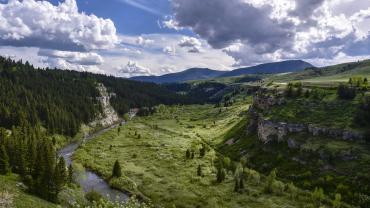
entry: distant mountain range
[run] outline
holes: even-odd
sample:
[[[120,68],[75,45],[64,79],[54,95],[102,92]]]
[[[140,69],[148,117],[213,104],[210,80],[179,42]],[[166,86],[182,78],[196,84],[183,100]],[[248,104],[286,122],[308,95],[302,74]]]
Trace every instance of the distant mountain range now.
[[[291,72],[296,72],[301,71],[307,68],[314,67],[314,66],[307,62],[300,60],[290,60],[288,61],[276,62],[272,63],[268,63],[250,67],[236,69],[225,73],[220,76],[223,77],[230,77],[243,75],[250,74],[275,74]]]
[[[149,82],[160,83],[167,83],[184,82],[192,80],[201,80],[213,78],[218,77],[225,73],[225,71],[221,71],[213,70],[206,68],[192,68],[181,72],[162,75],[163,76],[144,76],[132,77],[131,79],[139,81]]]
[[[287,61],[277,62],[263,64],[250,67],[236,69],[231,71],[219,71],[206,68],[192,68],[181,72],[162,75],[160,76],[143,76],[133,77],[129,79],[140,81],[158,83],[167,83],[184,82],[194,80],[202,80],[215,78],[222,77],[229,77],[245,75],[252,74],[274,74],[290,72],[296,72],[301,71],[307,68],[314,67],[314,66],[307,62],[300,60],[291,60]]]

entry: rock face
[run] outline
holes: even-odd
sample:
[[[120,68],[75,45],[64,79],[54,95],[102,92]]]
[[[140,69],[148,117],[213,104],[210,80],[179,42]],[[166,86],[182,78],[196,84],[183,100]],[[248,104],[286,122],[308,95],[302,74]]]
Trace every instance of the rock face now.
[[[281,105],[285,103],[285,99],[284,98],[281,94],[277,95],[270,95],[266,90],[262,90],[258,92],[257,92],[253,98],[253,108],[255,108],[259,109],[263,111],[267,110],[271,107],[277,105]]]
[[[311,124],[293,124],[282,122],[273,122],[259,117],[257,131],[259,139],[265,143],[276,140],[280,142],[285,140],[289,133],[307,133],[313,136],[325,136],[338,139],[354,141],[363,139],[363,135],[360,133],[343,129],[339,129],[323,127],[319,127]]]
[[[322,127],[312,124],[296,124],[281,122],[276,122],[263,118],[261,111],[265,112],[269,110],[272,106],[277,105],[283,105],[285,102],[283,97],[279,95],[274,96],[272,95],[267,95],[260,92],[255,95],[253,104],[249,111],[250,122],[247,128],[248,132],[257,132],[259,138],[262,142],[267,143],[271,141],[276,141],[280,142],[283,141],[288,140],[287,136],[291,133],[305,133],[309,134],[313,136],[323,136],[345,140],[351,140],[349,141],[359,140],[363,140],[364,138],[363,134],[357,132],[344,129],[338,129],[334,128]],[[293,143],[292,146],[296,146]]]
[[[307,130],[306,126],[302,124],[290,124],[282,122],[274,122],[267,120],[266,120],[261,117],[260,116],[258,123],[258,128],[257,130],[259,139],[265,143],[267,143],[271,141],[276,140],[279,142],[284,141],[289,133],[296,133],[303,132]]]
[[[102,106],[102,110],[103,110],[102,114],[98,115],[97,120],[93,121],[90,125],[94,126],[98,126],[99,125],[104,127],[112,125],[120,120],[117,113],[116,112],[113,108],[110,103],[110,98],[116,95],[108,93],[107,89],[106,88],[103,84],[99,83],[97,87],[98,90],[101,96],[97,98]]]

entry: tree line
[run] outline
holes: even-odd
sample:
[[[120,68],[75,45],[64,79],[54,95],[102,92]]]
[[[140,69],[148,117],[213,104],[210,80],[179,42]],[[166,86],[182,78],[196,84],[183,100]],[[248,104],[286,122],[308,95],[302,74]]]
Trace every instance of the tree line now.
[[[29,192],[39,196],[44,199],[54,202],[56,202],[58,194],[66,183],[71,183],[73,180],[73,172],[72,167],[67,168],[64,160],[62,157],[58,158],[56,152],[53,142],[41,129],[40,127],[33,128],[25,122],[21,127],[13,127],[11,131],[1,128],[0,129],[0,174],[6,175],[12,172],[20,175],[22,182],[26,185]]]

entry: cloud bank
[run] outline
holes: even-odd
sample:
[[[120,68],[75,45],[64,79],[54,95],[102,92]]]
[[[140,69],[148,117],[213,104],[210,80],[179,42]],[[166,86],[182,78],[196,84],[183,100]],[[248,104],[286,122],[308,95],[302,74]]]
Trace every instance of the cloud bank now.
[[[342,55],[349,56],[369,55],[369,45],[370,41],[369,26],[364,26],[365,22],[369,24],[370,2],[363,0],[257,0],[178,0],[172,0],[173,18],[163,22],[165,26],[177,29],[188,28],[205,40],[214,48],[221,49],[236,60],[236,65],[250,65],[263,62],[285,59],[332,59]],[[346,4],[351,4],[351,9]]]

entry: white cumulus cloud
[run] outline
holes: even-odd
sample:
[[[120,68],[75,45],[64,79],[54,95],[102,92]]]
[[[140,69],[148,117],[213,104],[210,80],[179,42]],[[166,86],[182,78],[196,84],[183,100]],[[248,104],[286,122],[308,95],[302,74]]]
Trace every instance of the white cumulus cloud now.
[[[121,76],[125,77],[142,76],[150,75],[152,74],[149,68],[147,68],[138,64],[137,62],[133,61],[130,60],[126,65],[120,66],[115,69],[118,71],[118,75]]]
[[[139,36],[136,40],[136,44],[143,46],[146,46],[154,43],[154,40],[143,38],[145,37]]]
[[[0,45],[23,46],[30,46],[42,48],[71,51],[83,51],[97,49],[106,49],[111,48],[119,41],[116,33],[116,29],[113,22],[108,19],[103,19],[96,16],[78,12],[77,4],[75,0],[67,0],[55,6],[47,1],[25,0],[11,0],[5,4],[0,4]]]
[[[189,48],[188,52],[193,53],[200,53],[202,48],[202,44],[201,41],[196,38],[192,37],[183,37],[181,41],[179,42],[179,46],[182,47]]]

